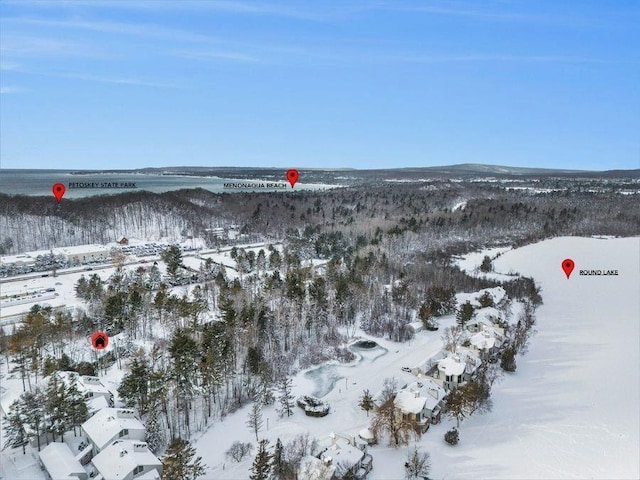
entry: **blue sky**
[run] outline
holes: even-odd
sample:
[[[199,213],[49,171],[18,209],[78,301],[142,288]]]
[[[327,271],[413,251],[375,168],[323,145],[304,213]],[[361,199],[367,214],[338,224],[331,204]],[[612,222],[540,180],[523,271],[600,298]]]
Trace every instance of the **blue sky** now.
[[[0,1],[0,151],[2,168],[134,168],[177,165],[324,168],[389,168],[475,163],[585,169],[640,168],[640,1],[411,1],[395,0],[295,1],[189,1],[174,2],[127,0],[43,1]]]

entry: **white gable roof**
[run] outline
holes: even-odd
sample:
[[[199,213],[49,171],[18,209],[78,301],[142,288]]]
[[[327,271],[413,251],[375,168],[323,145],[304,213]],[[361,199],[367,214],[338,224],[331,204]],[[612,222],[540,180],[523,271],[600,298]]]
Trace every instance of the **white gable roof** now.
[[[138,466],[149,466],[154,468],[158,468],[162,466],[161,462],[148,448],[147,443],[133,440],[116,440],[92,459],[92,463],[104,478],[104,480],[121,480],[125,478]]]
[[[96,413],[83,424],[82,428],[89,437],[92,442],[101,450],[123,429],[134,430],[145,430],[144,425],[134,416],[136,412],[132,409],[110,408],[104,408]]]
[[[465,364],[458,355],[453,355],[447,357],[443,359],[438,362],[438,369],[446,375],[461,375],[465,370]]]
[[[334,443],[325,451],[321,454],[321,459],[330,463],[335,466],[341,463],[350,467],[356,465],[361,461],[365,454],[362,450],[352,445],[345,439],[334,434],[329,435],[333,437]]]
[[[496,337],[493,331],[485,329],[471,336],[470,341],[471,345],[475,347],[480,350],[487,350],[493,348],[496,343]]]
[[[412,390],[408,389],[403,389],[397,393],[395,400],[395,406],[400,409],[404,413],[411,413],[416,414],[422,411],[425,405],[426,398],[420,395],[420,391]]]
[[[40,459],[52,480],[63,480],[69,478],[87,477],[85,469],[75,457],[66,443],[55,442],[48,445],[39,453]]]
[[[424,409],[433,410],[445,396],[446,392],[439,384],[429,377],[422,377],[417,381],[413,382],[396,394],[395,405],[404,413],[418,413]]]

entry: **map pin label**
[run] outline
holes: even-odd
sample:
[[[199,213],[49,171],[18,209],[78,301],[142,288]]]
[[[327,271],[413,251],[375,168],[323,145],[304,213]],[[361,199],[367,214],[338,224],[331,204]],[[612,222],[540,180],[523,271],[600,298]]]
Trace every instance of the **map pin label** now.
[[[567,277],[568,280],[570,276],[575,267],[575,264],[573,260],[568,258],[568,259],[563,260],[561,265],[563,270]]]

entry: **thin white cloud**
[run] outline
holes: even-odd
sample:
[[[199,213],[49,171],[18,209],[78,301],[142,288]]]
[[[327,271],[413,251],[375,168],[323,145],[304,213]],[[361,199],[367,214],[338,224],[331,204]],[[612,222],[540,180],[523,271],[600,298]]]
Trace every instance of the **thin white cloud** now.
[[[85,20],[57,20],[34,18],[11,17],[3,19],[3,23],[10,24],[29,25],[58,28],[63,29],[76,29],[107,33],[113,33],[121,35],[129,35],[197,42],[208,41],[215,41],[216,39],[212,37],[160,26],[151,24],[138,24],[119,22],[91,21]]]
[[[211,1],[199,0],[154,0],[150,1],[140,0],[78,0],[58,2],[31,0],[4,0],[5,4],[25,7],[28,6],[45,10],[55,10],[80,8],[153,11],[187,11],[236,14],[241,15],[255,15],[296,18],[298,19],[320,21],[334,18],[336,14],[342,15],[346,11],[351,10],[349,5],[343,6],[339,4],[326,6],[321,3],[314,5],[308,2],[263,2],[228,0],[215,0]]]
[[[103,83],[126,85],[147,87],[160,88],[177,88],[176,85],[158,82],[148,81],[138,79],[129,77],[117,77],[94,75],[75,73],[40,72],[32,72],[39,75],[41,75],[62,78]]]
[[[0,86],[0,94],[6,95],[9,94],[16,94],[28,92],[28,90],[24,88],[20,87],[12,86]]]
[[[135,77],[119,76],[108,76],[88,74],[73,72],[63,72],[43,71],[28,69],[16,66],[10,71],[18,72],[23,74],[59,78],[63,78],[75,80],[114,84],[146,87],[159,88],[179,88],[177,85],[168,83],[143,80]]]
[[[393,55],[378,57],[378,59],[392,61],[411,63],[422,63],[426,64],[449,63],[482,62],[520,62],[543,63],[566,63],[585,64],[589,63],[598,64],[604,64],[619,63],[613,60],[608,60],[596,58],[568,56],[548,55],[516,55],[494,54],[469,54],[465,55],[443,55],[435,56],[413,55]]]
[[[168,53],[182,58],[196,60],[225,60],[249,63],[260,63],[261,60],[252,55],[236,52],[228,52],[216,50],[217,51],[197,51],[177,50],[173,50]]]

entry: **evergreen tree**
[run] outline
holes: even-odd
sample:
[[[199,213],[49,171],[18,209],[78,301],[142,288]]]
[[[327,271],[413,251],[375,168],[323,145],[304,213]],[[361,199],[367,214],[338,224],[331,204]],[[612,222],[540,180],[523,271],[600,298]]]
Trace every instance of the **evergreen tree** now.
[[[452,288],[446,288],[437,285],[433,285],[428,288],[425,293],[425,300],[423,305],[426,305],[429,309],[431,314],[437,317],[454,313],[456,304],[455,297],[455,290]]]
[[[101,299],[104,294],[104,287],[102,279],[96,274],[92,274],[89,278],[87,289],[86,298],[88,302],[94,302]]]
[[[456,316],[457,321],[459,325],[463,327],[473,318],[474,314],[474,308],[468,300],[461,306]]]
[[[282,259],[280,254],[278,250],[274,250],[270,253],[269,258],[269,268],[273,270],[275,270],[279,269],[282,264]]]
[[[25,427],[27,425],[23,409],[19,401],[15,400],[11,406],[8,414],[4,420],[5,442],[3,448],[9,447],[13,448],[21,446],[24,455],[26,452],[25,446],[28,442],[28,435]]]
[[[88,300],[88,282],[84,275],[81,275],[81,276],[77,282],[75,288],[76,295],[77,297],[86,301]]]
[[[483,260],[480,266],[480,270],[483,272],[489,272],[493,270],[491,259],[489,256],[484,256]]]
[[[182,263],[182,254],[180,248],[176,245],[172,245],[166,249],[161,255],[162,260],[166,263],[167,271],[168,274],[175,279],[177,274],[178,269],[183,266]]]
[[[39,452],[41,447],[40,436],[45,430],[45,411],[44,407],[45,401],[44,396],[40,390],[37,388],[32,392],[25,392],[20,399],[20,407],[22,410],[24,415],[24,419],[30,430],[37,439],[38,450]]]
[[[366,411],[367,415],[368,418],[369,415],[369,411],[373,410],[375,406],[373,399],[368,389],[365,389],[361,398],[360,399],[359,405],[362,410]]]
[[[271,462],[271,472],[275,479],[279,480],[287,478],[286,476],[288,471],[287,464],[284,454],[284,447],[279,437],[277,440],[274,448],[273,455]]]
[[[162,450],[166,444],[166,439],[165,432],[161,424],[160,409],[159,402],[154,402],[149,405],[148,412],[148,416],[145,423],[146,433],[145,440],[152,452],[156,453]]]
[[[272,454],[267,450],[268,440],[259,440],[258,451],[253,463],[251,470],[250,480],[267,480],[270,478]]]
[[[454,427],[454,428],[446,432],[444,436],[445,441],[451,445],[457,445],[459,441],[459,434],[458,429]]]
[[[76,380],[74,378],[66,393],[68,397],[69,410],[68,415],[69,422],[73,427],[75,436],[76,433],[76,428],[83,424],[89,417],[89,414],[86,401],[82,393],[78,389]]]
[[[195,457],[196,451],[189,441],[179,438],[175,438],[170,444],[162,461],[163,465],[162,480],[195,480],[205,474],[206,470],[206,466],[201,463],[202,457]]]
[[[197,344],[187,329],[178,328],[175,332],[172,338],[169,352],[173,361],[172,368],[172,376],[175,381],[178,405],[182,410],[184,414],[184,423],[188,433],[190,428],[189,413],[192,399],[196,391],[198,362],[200,358],[200,353]]]
[[[141,414],[146,413],[148,396],[148,387],[149,369],[146,359],[143,355],[141,358],[134,358],[130,365],[130,372],[125,375],[118,389],[119,396],[123,399],[127,407],[136,407]]]
[[[478,299],[478,302],[482,308],[490,307],[494,306],[494,302],[493,297],[489,291],[485,291]]]
[[[60,436],[62,441],[64,441],[63,433],[71,428],[71,411],[69,394],[65,382],[60,379],[57,373],[54,373],[49,380],[45,394],[45,409],[48,422],[47,430],[53,435],[53,440],[56,441],[56,435]]]
[[[282,415],[286,413],[287,417],[291,416],[293,413],[293,409],[295,405],[294,398],[292,391],[292,382],[291,378],[285,377],[280,381],[280,390],[281,394],[279,400]]]
[[[256,438],[256,441],[259,441],[258,434],[262,427],[263,426],[262,411],[260,404],[258,402],[254,402],[249,412],[248,417],[246,424],[255,434]]]

